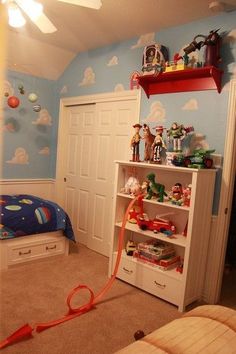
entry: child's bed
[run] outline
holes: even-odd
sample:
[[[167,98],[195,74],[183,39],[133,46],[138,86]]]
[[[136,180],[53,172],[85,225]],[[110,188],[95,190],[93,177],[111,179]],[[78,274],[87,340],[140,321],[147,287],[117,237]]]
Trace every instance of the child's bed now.
[[[61,207],[56,203],[31,195],[21,194],[19,195],[0,195],[0,269],[6,269],[10,266],[20,263],[60,254],[68,255],[68,240],[75,240],[74,235],[69,217]]]

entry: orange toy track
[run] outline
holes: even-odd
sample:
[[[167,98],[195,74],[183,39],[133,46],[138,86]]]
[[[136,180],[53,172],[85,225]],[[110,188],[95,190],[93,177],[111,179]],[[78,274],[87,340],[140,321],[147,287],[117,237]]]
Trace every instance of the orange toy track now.
[[[106,294],[112,286],[117,274],[120,262],[123,247],[124,239],[124,232],[130,209],[131,209],[137,200],[141,205],[143,196],[139,195],[132,200],[128,206],[124,216],[121,229],[119,234],[118,245],[118,252],[115,265],[114,271],[111,277],[105,285],[97,295],[94,295],[93,291],[89,287],[85,285],[79,285],[72,289],[68,295],[66,301],[69,310],[67,314],[62,317],[58,319],[43,323],[36,323],[35,328],[36,332],[40,332],[49,328],[57,325],[72,319],[81,315],[91,310]],[[29,324],[25,324],[24,326],[20,328],[9,337],[0,342],[0,349],[2,349],[9,345],[19,341],[27,337],[31,336],[34,329]],[[85,304],[77,308],[72,308],[71,303],[72,297],[82,289],[86,289],[90,292],[90,297],[89,301]]]

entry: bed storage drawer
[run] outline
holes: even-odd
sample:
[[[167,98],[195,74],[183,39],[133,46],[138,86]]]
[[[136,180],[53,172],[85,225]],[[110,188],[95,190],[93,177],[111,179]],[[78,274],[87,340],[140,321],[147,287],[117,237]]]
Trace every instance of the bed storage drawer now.
[[[60,231],[51,233],[20,237],[16,239],[12,239],[1,242],[1,247],[0,251],[1,255],[1,269],[6,269],[10,266],[47,257],[59,255],[61,254],[68,255],[68,239],[64,237]]]

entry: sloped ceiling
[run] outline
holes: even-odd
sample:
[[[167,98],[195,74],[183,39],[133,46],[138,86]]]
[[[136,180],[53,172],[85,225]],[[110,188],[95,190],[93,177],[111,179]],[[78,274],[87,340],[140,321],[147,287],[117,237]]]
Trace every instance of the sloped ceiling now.
[[[78,53],[99,47],[122,41],[151,32],[156,32],[165,28],[179,25],[203,18],[216,15],[208,8],[211,1],[205,0],[183,0],[179,1],[175,0],[102,0],[103,5],[100,10],[93,10],[78,6],[71,5],[54,0],[38,0],[43,4],[45,13],[57,28],[57,32],[50,34],[42,34],[34,24],[28,21],[25,27],[17,30],[9,27],[8,32],[8,46],[7,67],[13,70],[53,80],[57,80],[71,61]],[[225,0],[226,5],[225,10],[231,10],[236,8],[236,0]]]

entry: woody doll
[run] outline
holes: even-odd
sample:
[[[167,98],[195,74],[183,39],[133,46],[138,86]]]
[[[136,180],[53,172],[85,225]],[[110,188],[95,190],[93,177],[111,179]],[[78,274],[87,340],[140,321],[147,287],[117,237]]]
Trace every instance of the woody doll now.
[[[135,133],[132,138],[131,140],[131,144],[130,145],[132,149],[132,161],[134,162],[138,162],[140,161],[139,150],[139,146],[141,138],[140,133],[139,135],[140,130],[142,127],[143,126],[137,123],[138,124],[133,125],[134,130],[135,128]]]

